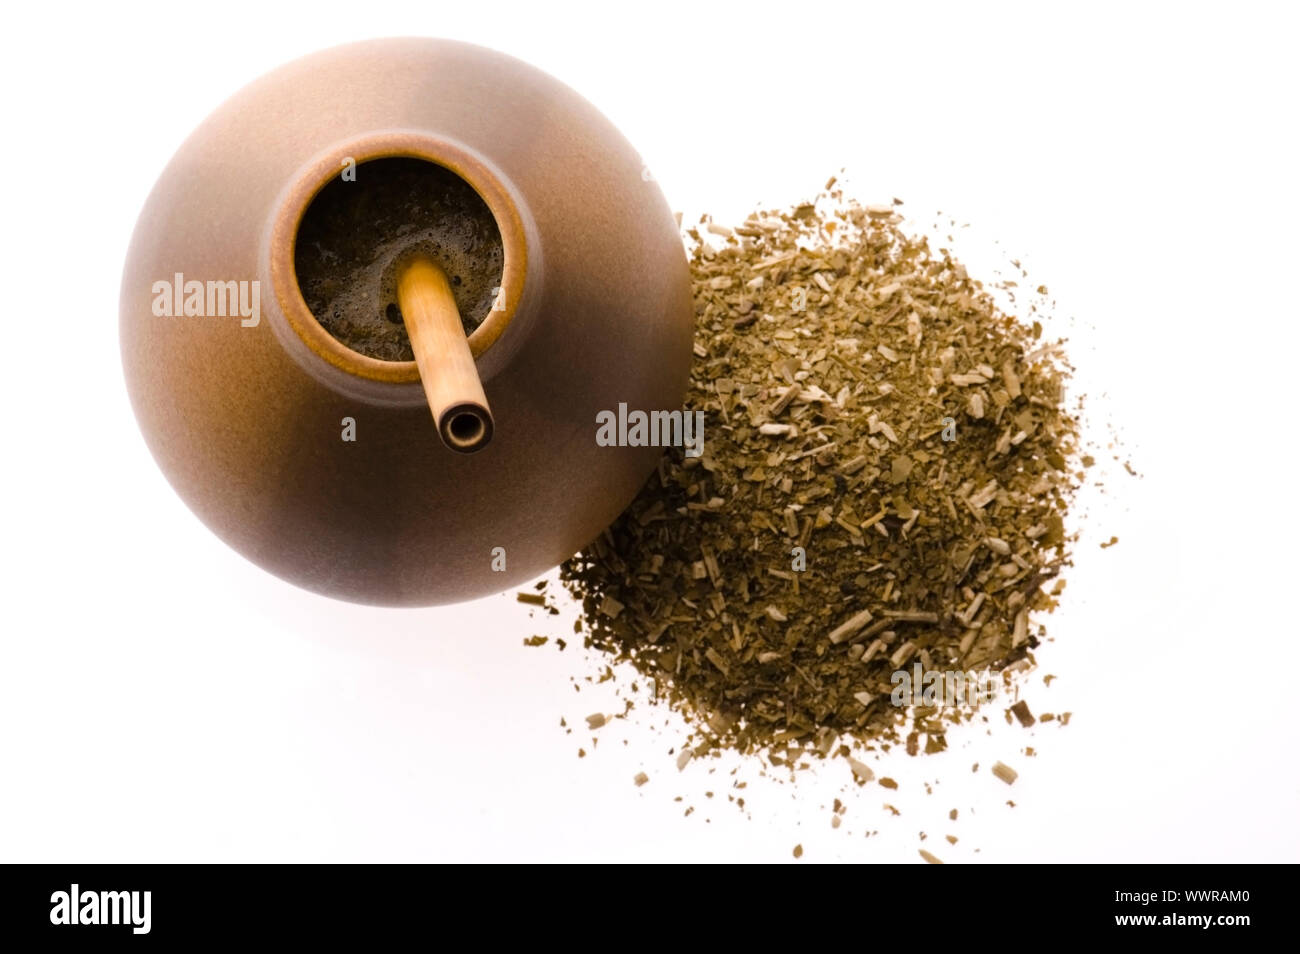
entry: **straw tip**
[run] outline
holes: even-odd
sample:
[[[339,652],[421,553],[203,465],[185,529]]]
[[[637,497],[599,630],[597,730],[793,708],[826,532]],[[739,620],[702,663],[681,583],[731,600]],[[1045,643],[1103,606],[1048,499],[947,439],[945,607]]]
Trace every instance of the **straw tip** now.
[[[482,449],[490,442],[493,432],[493,420],[489,410],[484,406],[477,404],[459,404],[445,410],[438,423],[439,433],[445,445],[451,450],[467,454],[476,452]]]

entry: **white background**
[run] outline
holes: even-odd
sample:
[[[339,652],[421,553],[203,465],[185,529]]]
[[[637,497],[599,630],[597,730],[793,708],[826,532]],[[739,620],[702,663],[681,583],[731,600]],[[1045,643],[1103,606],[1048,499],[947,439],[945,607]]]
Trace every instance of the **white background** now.
[[[813,860],[916,861],[922,845],[950,861],[1300,860],[1295,450],[1297,189],[1295,12],[1291,5],[724,5],[392,4],[373,1],[286,9],[272,4],[65,7],[25,3],[7,10],[1,48],[5,315],[11,330],[3,361],[3,621],[0,625],[0,861],[451,859],[789,860],[796,841]],[[524,635],[563,632],[504,595],[448,609],[381,612],[300,593],[251,566],[208,533],[172,493],[138,435],[122,384],[116,336],[119,271],[138,209],[173,150],[224,97],[281,62],[343,41],[397,34],[461,37],[527,59],[587,95],[638,147],[675,208],[732,222],[756,206],[797,203],[843,166],[864,202],[900,197],[924,225],[940,209],[969,224],[971,260],[1019,257],[1074,321],[1072,354],[1105,439],[1113,426],[1142,477],[1108,476],[1105,496],[1089,490],[1076,569],[1026,695],[1035,711],[1073,710],[1070,726],[954,733],[949,755],[877,764],[903,787],[854,791],[843,829],[831,831],[826,804],[844,785],[843,764],[792,787],[740,763],[752,819],[725,801],[732,763],[672,765],[681,724],[649,709],[592,734],[558,728],[615,703],[569,681],[592,671],[575,648],[524,649]],[[998,757],[1022,772],[1010,790],[987,773]]]

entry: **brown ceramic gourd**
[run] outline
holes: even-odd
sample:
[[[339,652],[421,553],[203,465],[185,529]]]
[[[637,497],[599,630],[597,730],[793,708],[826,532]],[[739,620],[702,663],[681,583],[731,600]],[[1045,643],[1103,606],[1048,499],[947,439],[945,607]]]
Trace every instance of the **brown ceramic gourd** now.
[[[270,572],[309,590],[356,602],[406,606],[446,603],[499,591],[554,566],[597,536],[633,497],[663,449],[597,445],[596,414],[623,405],[648,411],[680,409],[691,355],[692,310],[686,261],[673,216],[635,150],[590,104],[556,80],[517,60],[466,43],[395,38],[334,48],[286,65],[238,92],[196,130],[162,173],[139,218],[124,270],[120,317],[122,355],[130,397],[148,446],[173,486],[200,519],[231,546]],[[457,453],[440,441],[416,362],[370,358],[331,336],[304,302],[293,265],[297,229],[313,198],[353,162],[359,180],[372,160],[406,156],[443,166],[468,183],[490,208],[505,253],[496,305],[467,339],[493,420],[491,440],[478,454]],[[258,282],[259,317],[156,315],[157,288],[177,275],[203,283]]]

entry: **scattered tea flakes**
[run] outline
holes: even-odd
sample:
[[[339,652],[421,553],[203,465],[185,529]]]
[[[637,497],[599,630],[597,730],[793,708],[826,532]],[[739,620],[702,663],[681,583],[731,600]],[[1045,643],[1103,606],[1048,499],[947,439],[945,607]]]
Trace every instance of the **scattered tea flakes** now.
[[[919,854],[928,864],[935,865],[941,865],[943,863],[937,856],[925,849],[920,849]]]
[[[893,779],[889,777],[883,777],[878,780],[880,785],[888,789],[898,789],[898,783]]]
[[[524,639],[523,644],[528,647],[539,647],[545,645],[548,641],[548,637],[540,635],[535,635]]]
[[[546,606],[546,599],[544,594],[521,591],[516,594],[517,601],[521,603],[537,606]]]
[[[634,782],[637,787],[643,786],[645,784],[649,781],[649,776],[644,772],[638,772],[634,777]]]
[[[676,759],[676,766],[679,771],[683,770],[691,760],[694,754],[692,749],[687,747],[682,749]]]
[[[1024,728],[1032,727],[1036,721],[1027,704],[1023,699],[1010,706],[1010,711]]]
[[[954,808],[950,810],[949,815],[950,820],[956,820],[959,814],[958,809]]]
[[[1081,473],[1079,425],[1064,397],[1070,369],[1058,342],[1044,341],[1040,322],[1012,317],[949,252],[906,232],[892,204],[878,214],[837,193],[789,210],[757,210],[717,246],[707,240],[709,219],[687,234],[695,313],[695,354],[685,407],[704,414],[704,456],[669,451],[631,505],[596,541],[561,567],[561,579],[581,603],[586,645],[653,678],[656,695],[691,720],[700,754],[711,747],[766,753],[782,767],[849,754],[852,745],[902,741],[912,732],[925,733],[927,753],[946,746],[934,714],[909,713],[906,727],[888,697],[892,671],[916,659],[929,668],[1003,672],[1030,664],[1042,632],[1040,616],[1056,605],[1047,591],[1068,562],[1074,538],[1063,521]]]
[[[1115,545],[1119,542],[1119,538],[1116,536],[1111,536],[1109,540],[1100,544],[1100,548],[1105,549]]]
[[[959,840],[958,837],[950,834],[944,836],[948,842],[953,845],[957,844]]]
[[[1009,785],[1013,784],[1018,777],[1018,773],[1013,769],[1000,761],[994,763],[992,773],[999,779]]]
[[[601,728],[606,724],[607,718],[605,714],[601,713],[594,713],[587,716],[586,719],[589,729],[594,730]]]
[[[832,815],[831,820],[831,826],[833,829],[837,829],[841,826],[842,822],[841,816],[837,815]]]
[[[796,844],[793,849],[792,853],[794,858],[798,859],[802,857],[804,852],[802,844]]]

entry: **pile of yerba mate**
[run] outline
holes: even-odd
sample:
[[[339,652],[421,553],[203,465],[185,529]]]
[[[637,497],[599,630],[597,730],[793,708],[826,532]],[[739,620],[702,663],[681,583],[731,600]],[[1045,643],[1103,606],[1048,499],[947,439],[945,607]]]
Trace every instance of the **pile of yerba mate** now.
[[[686,408],[706,412],[703,457],[668,453],[633,504],[599,539],[560,569],[567,587],[582,601],[587,647],[633,664],[695,728],[694,755],[728,747],[792,765],[805,755],[849,754],[853,745],[896,741],[905,732],[909,753],[944,749],[946,728],[971,713],[943,706],[901,709],[891,703],[892,673],[919,663],[925,671],[1005,671],[1038,645],[1034,613],[1049,610],[1058,591],[1045,588],[1069,558],[1065,511],[1081,475],[1077,420],[1066,409],[1060,345],[1042,343],[1042,326],[1009,317],[950,254],[904,232],[896,207],[860,206],[830,187],[815,200],[786,212],[755,213],[734,230],[706,220],[688,231],[696,313],[695,358]]]

